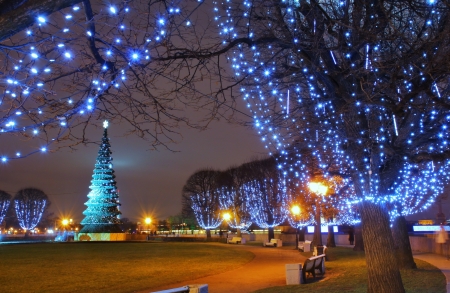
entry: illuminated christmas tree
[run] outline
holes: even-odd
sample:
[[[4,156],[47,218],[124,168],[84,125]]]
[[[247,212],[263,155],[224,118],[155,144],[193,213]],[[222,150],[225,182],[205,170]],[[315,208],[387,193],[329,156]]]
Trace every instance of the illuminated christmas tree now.
[[[88,195],[88,200],[85,204],[88,208],[82,213],[86,217],[80,222],[83,226],[79,233],[113,233],[122,232],[119,226],[120,222],[119,199],[112,162],[109,139],[107,133],[108,122],[106,120],[103,125],[104,127],[104,132],[93,173],[90,187],[91,191]]]

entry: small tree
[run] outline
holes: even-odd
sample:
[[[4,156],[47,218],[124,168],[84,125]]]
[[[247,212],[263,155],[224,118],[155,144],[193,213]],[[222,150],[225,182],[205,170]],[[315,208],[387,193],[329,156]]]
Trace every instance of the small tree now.
[[[211,239],[211,229],[215,229],[220,225],[222,221],[220,213],[220,203],[219,201],[220,195],[218,183],[219,181],[220,172],[209,169],[205,169],[196,172],[189,177],[183,188],[182,193],[183,206],[187,206],[191,208],[195,215],[197,221],[200,226],[201,227],[206,230],[207,239]]]
[[[271,157],[267,159],[256,161],[249,163],[252,172],[250,176],[254,179],[245,184],[245,192],[252,219],[258,226],[264,229],[268,229],[268,240],[274,238],[274,228],[284,222],[289,211],[286,207],[287,193],[286,182],[282,174],[277,170],[275,159]]]
[[[14,198],[14,204],[17,218],[22,229],[26,230],[28,234],[28,232],[36,227],[39,223],[47,205],[48,197],[42,190],[34,188],[26,188],[18,191]]]
[[[313,205],[306,203],[303,198],[298,196],[294,193],[289,192],[288,197],[285,203],[285,209],[289,211],[287,214],[287,219],[289,223],[296,231],[296,248],[298,248],[298,241],[304,241],[304,233],[303,228],[314,223],[314,210]]]
[[[1,225],[5,216],[7,211],[10,204],[11,199],[11,195],[4,191],[0,190],[0,225]]]
[[[252,223],[249,203],[246,199],[245,184],[248,179],[249,174],[245,164],[239,167],[231,168],[224,172],[223,180],[222,182],[224,186],[220,189],[221,196],[220,197],[220,204],[222,210],[230,213],[230,218],[227,220],[227,224],[231,227],[237,230],[237,236],[241,236],[241,230],[247,230]]]

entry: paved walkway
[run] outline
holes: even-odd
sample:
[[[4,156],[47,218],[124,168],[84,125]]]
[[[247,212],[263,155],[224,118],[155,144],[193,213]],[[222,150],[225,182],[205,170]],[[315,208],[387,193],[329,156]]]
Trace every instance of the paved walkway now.
[[[255,255],[254,259],[248,263],[236,269],[186,282],[186,281],[162,287],[140,292],[145,293],[185,286],[191,284],[208,284],[208,292],[213,293],[228,293],[232,292],[247,293],[253,292],[259,289],[276,286],[282,286],[286,285],[285,264],[292,263],[303,263],[306,258],[301,255],[294,247],[285,248],[273,248],[245,245],[229,245],[235,249],[241,249],[250,251]]]
[[[447,293],[450,293],[450,260],[447,260],[447,257],[441,255],[429,253],[414,253],[414,258],[420,259],[425,261],[435,266],[441,270],[444,274],[446,278],[447,282]]]
[[[146,293],[174,288],[181,287],[191,284],[208,284],[208,291],[211,293],[227,293],[231,292],[248,293],[253,292],[259,289],[277,286],[282,286],[286,285],[285,264],[292,263],[303,263],[306,258],[301,255],[294,248],[290,249],[270,248],[246,245],[232,245],[232,249],[243,249],[251,252],[256,256],[253,260],[246,264],[238,268],[218,274],[208,276],[187,282],[186,281],[148,290],[142,291],[137,293]],[[445,275],[447,282],[447,293],[450,293],[450,261],[445,256],[429,253],[415,253],[414,257],[425,261],[439,268]]]

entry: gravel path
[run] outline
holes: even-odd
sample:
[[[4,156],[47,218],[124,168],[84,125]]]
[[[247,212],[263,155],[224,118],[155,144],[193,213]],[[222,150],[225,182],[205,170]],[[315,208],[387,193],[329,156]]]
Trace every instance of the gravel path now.
[[[234,249],[246,250],[252,252],[255,256],[253,260],[238,268],[218,274],[205,277],[185,282],[177,283],[158,288],[154,288],[138,293],[146,293],[180,287],[192,284],[208,284],[208,293],[228,293],[232,292],[243,293],[248,293],[259,289],[276,286],[286,285],[285,264],[292,263],[303,263],[306,258],[300,255],[293,247],[288,249],[278,248],[272,248],[244,245],[228,245]]]

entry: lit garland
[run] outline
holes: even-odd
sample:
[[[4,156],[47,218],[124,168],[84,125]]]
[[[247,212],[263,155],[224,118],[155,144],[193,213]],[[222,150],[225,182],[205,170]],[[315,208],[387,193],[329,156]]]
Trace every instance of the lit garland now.
[[[299,215],[295,215],[291,213],[288,213],[287,216],[288,221],[291,227],[297,228],[301,228],[309,225],[313,225],[315,222],[313,213],[302,213]],[[285,209],[289,210],[289,207],[285,207]]]
[[[0,190],[0,224],[2,223],[7,211],[11,201],[11,195],[5,192]]]
[[[246,199],[250,208],[252,220],[260,227],[264,229],[278,226],[285,221],[289,211],[286,207],[286,188],[284,179],[280,174],[272,178],[269,177],[253,180],[245,184],[243,189],[246,195]]]
[[[218,228],[222,222],[219,209],[218,202],[218,192],[213,192],[205,191],[203,195],[198,193],[190,195],[191,203],[191,207],[194,212],[196,219],[201,228],[208,230]]]
[[[40,200],[14,200],[16,216],[22,229],[27,230],[32,230],[37,226],[41,219],[46,206],[47,201],[45,198]]]
[[[337,209],[339,212],[336,218],[336,223],[339,225],[355,225],[360,223],[361,221],[361,217],[356,206],[348,203],[340,203],[337,205]]]
[[[321,7],[311,13],[310,6],[296,1],[237,1],[215,2],[216,19],[225,45],[242,38],[246,40],[231,53],[229,59],[237,79],[242,80],[241,93],[253,115],[255,127],[269,151],[280,154],[279,167],[286,177],[308,182],[313,176],[310,170],[311,156],[325,178],[332,171],[350,178],[357,198],[349,201],[351,207],[368,200],[387,208],[392,217],[414,213],[429,207],[440,193],[449,176],[447,153],[449,148],[448,75],[429,73],[428,64],[440,63],[439,58],[446,59],[448,54],[444,42],[442,48],[432,47],[436,39],[443,40],[446,36],[439,35],[449,10],[444,1],[414,2],[411,9],[403,7],[404,2],[389,3],[389,22],[394,28],[372,34],[361,29],[360,18],[343,20],[343,15],[360,10],[368,15],[374,24],[383,21],[373,8],[357,7],[358,2],[327,2],[315,3]],[[397,76],[391,79],[393,70]],[[357,47],[352,45],[358,39]]]
[[[17,219],[22,229],[27,230],[32,230],[37,226],[41,219],[47,205],[48,198],[46,194],[42,191],[38,189],[34,188],[26,188],[18,191],[13,200]]]
[[[219,189],[218,192],[220,195],[220,207],[222,211],[226,211],[231,213],[230,219],[226,221],[229,226],[235,229],[247,230],[252,223],[250,214],[251,212],[249,204],[245,199],[245,195],[244,186],[240,186],[236,188],[234,186],[232,187]]]
[[[88,196],[88,200],[85,204],[87,207],[83,214],[86,217],[80,222],[84,227],[79,231],[85,233],[94,232],[122,232],[119,226],[120,223],[119,196],[116,184],[111,154],[109,139],[107,133],[107,128],[108,124],[105,120],[104,127],[104,131],[103,136],[92,177],[90,189]]]

